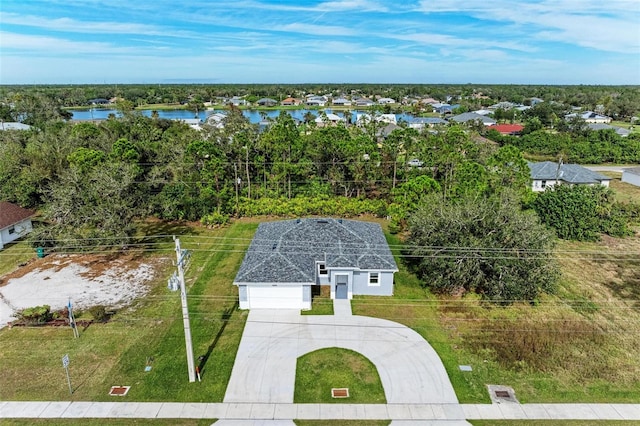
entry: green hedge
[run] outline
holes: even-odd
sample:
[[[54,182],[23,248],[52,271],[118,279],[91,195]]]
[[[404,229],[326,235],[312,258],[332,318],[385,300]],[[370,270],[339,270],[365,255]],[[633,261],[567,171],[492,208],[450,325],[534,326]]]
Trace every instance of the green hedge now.
[[[257,200],[243,199],[241,201],[239,211],[241,216],[252,216],[267,215],[285,217],[318,216],[329,216],[352,217],[364,214],[385,215],[387,204],[385,200],[354,199],[356,198],[338,197],[329,198],[325,197],[311,197],[299,196],[291,199],[283,198],[262,198]]]

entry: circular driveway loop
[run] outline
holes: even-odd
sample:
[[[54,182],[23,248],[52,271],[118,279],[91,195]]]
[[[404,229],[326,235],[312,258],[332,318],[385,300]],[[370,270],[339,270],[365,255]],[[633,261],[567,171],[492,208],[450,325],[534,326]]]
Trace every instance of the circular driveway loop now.
[[[368,358],[377,368],[386,395],[387,403],[458,403],[454,390],[439,356],[419,334],[405,326],[391,321],[361,316],[302,316],[298,310],[250,310],[225,396],[224,402],[293,403],[297,357],[319,349],[333,347],[346,348],[357,352]]]

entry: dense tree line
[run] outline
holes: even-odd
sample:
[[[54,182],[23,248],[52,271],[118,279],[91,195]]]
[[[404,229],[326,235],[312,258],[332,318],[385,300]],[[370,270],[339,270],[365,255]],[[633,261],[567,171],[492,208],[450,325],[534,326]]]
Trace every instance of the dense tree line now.
[[[254,100],[265,97],[281,100],[289,96],[301,97],[308,93],[327,94],[334,96],[378,96],[389,97],[399,101],[406,97],[432,97],[443,102],[462,103],[464,109],[459,112],[477,109],[497,102],[506,101],[528,105],[533,97],[545,99],[545,106],[559,107],[576,106],[591,110],[601,106],[605,114],[622,119],[628,119],[640,112],[640,88],[636,86],[583,86],[513,85],[489,85],[469,84],[463,85],[431,84],[303,84],[242,84],[151,84],[127,85],[105,84],[100,85],[68,85],[0,86],[0,100],[8,105],[20,98],[31,97],[43,99],[61,106],[73,106],[88,105],[93,98],[122,98],[134,106],[163,103],[201,103],[234,96],[239,96]]]

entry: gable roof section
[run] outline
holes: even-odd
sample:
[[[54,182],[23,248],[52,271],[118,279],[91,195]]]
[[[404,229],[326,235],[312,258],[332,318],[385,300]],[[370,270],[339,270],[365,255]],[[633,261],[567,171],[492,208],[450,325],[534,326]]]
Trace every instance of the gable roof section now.
[[[610,178],[576,164],[561,164],[559,170],[557,163],[547,161],[536,163],[528,163],[531,171],[530,176],[532,180],[560,180],[574,184],[598,184],[604,181],[610,181]]]
[[[374,223],[337,219],[316,219],[308,218],[274,222],[261,223],[258,228],[235,279],[234,283],[298,283],[315,284],[316,261],[324,261],[327,268],[350,268],[364,270],[384,270],[397,271],[397,267],[380,226]]]
[[[497,125],[493,125],[489,128],[495,129],[502,134],[511,134],[520,133],[524,128],[524,126],[517,124],[495,124]]]
[[[26,209],[12,203],[6,202],[0,202],[0,229],[3,229],[15,224],[30,217],[34,215],[33,211]]]

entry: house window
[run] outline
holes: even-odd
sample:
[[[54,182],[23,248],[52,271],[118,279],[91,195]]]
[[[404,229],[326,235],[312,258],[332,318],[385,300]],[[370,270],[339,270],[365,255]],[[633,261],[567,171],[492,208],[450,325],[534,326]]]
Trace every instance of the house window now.
[[[326,266],[324,263],[320,263],[318,264],[319,274],[322,275],[327,275],[328,271],[327,272]]]
[[[541,188],[546,188],[547,184],[547,182],[548,181],[544,180],[542,181],[541,182]]]
[[[378,286],[380,285],[380,281],[379,272],[369,272],[369,285],[372,286]]]
[[[9,227],[8,232],[10,234],[14,234],[15,232],[15,228],[16,227],[13,226]]]

